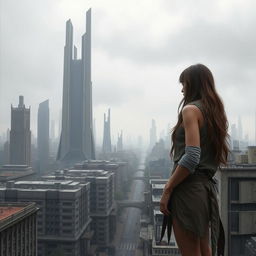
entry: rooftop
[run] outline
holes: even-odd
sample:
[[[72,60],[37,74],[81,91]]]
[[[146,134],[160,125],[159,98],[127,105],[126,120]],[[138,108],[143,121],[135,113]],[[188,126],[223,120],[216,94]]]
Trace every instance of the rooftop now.
[[[109,173],[109,171],[101,170],[85,170],[73,169],[68,171],[68,174],[82,174],[87,176],[100,177],[107,176]]]
[[[161,183],[163,184],[152,184],[152,189],[162,189],[163,190],[165,186],[165,183]]]
[[[19,222],[25,217],[29,216],[33,214],[39,210],[39,208],[37,208],[35,203],[27,202],[0,202],[0,232],[1,232],[7,228]]]
[[[25,165],[5,165],[1,167],[0,168],[0,181],[4,181],[5,182],[9,180],[12,180],[27,176],[32,174],[35,173],[32,168]]]
[[[52,190],[71,191],[76,191],[80,189],[80,188],[85,185],[80,183],[80,182],[69,179],[70,180],[49,180],[41,181],[43,180],[29,181],[23,181],[25,180],[13,182],[15,181],[8,181],[6,184],[6,189],[15,189],[30,190],[34,190],[47,191]]]
[[[5,205],[7,206],[0,206],[0,221],[14,214],[19,212],[26,207],[19,207],[11,206]]]

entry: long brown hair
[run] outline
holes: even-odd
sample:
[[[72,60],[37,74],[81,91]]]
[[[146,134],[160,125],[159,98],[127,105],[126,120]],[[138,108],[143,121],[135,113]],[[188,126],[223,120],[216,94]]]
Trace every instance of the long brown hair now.
[[[215,88],[214,78],[210,70],[204,65],[200,64],[196,64],[191,66],[187,68],[181,73],[179,78],[179,82],[182,83],[185,89],[184,96],[179,105],[178,110],[178,119],[177,123],[172,130],[172,146],[170,154],[173,156],[173,154],[175,143],[175,136],[177,129],[182,123],[182,108],[190,102],[197,100],[201,100],[204,111],[204,119],[206,123],[209,141],[211,142],[215,155],[215,159],[218,164],[226,164],[229,151],[228,141],[229,137],[228,132],[228,123],[223,103]]]

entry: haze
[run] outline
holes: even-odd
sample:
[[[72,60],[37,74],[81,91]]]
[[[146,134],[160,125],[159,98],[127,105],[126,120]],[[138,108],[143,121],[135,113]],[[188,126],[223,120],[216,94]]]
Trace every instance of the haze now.
[[[81,37],[84,31],[86,10],[92,7],[92,70],[94,119],[96,119],[96,143],[102,145],[103,123],[103,114],[111,107],[111,132],[115,143],[118,132],[123,130],[125,138],[129,137],[135,142],[140,134],[147,142],[152,118],[156,120],[158,134],[167,128],[168,122],[172,126],[176,123],[178,105],[182,97],[181,86],[178,82],[179,73],[190,64],[202,63],[208,66],[214,74],[217,89],[224,102],[230,125],[237,122],[238,116],[242,119],[244,135],[248,134],[251,143],[255,141],[255,123],[254,118],[256,107],[255,99],[256,91],[255,67],[256,63],[256,36],[255,32],[256,18],[255,14],[256,2],[252,0],[241,1],[188,1],[183,0],[171,1],[155,0],[103,1],[64,1],[1,0],[0,14],[1,18],[0,45],[0,134],[5,133],[10,124],[11,103],[17,107],[19,95],[23,95],[26,106],[31,106],[31,127],[33,134],[36,134],[38,104],[48,98],[50,102],[50,119],[55,120],[57,132],[62,101],[63,71],[63,49],[65,41],[65,21],[71,18],[74,28],[74,42],[78,48],[78,57],[80,57]]]

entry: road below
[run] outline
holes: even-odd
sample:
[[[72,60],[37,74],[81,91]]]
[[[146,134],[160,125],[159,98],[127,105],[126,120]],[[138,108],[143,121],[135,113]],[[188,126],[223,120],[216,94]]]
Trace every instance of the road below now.
[[[140,226],[140,222],[141,210],[137,208],[129,207],[123,209],[121,220],[123,227],[119,243],[116,247],[116,256],[135,256],[135,251],[137,247],[139,242]],[[128,200],[135,201],[144,201],[144,191],[145,185],[142,180],[133,180],[131,184],[131,189]],[[138,170],[135,174],[137,176],[144,176],[144,159],[142,159],[141,163]]]

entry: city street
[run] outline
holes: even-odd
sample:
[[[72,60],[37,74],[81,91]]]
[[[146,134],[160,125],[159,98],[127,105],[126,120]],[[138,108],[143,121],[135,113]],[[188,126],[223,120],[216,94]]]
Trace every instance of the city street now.
[[[122,213],[121,220],[122,231],[120,235],[120,239],[118,244],[116,247],[116,256],[135,256],[137,246],[138,248],[140,229],[140,218],[141,210],[133,207],[129,207],[124,209]],[[140,201],[144,200],[144,194],[143,196],[145,186],[143,181],[139,180],[132,180],[131,190],[128,199],[134,201]],[[139,171],[145,167],[140,166],[140,170],[135,173],[136,176],[144,176],[143,171]]]

